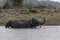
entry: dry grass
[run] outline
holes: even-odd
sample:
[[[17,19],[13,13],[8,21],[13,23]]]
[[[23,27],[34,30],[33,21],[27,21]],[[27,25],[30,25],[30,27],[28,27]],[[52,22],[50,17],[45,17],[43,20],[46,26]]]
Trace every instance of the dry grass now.
[[[39,13],[31,13],[27,14],[27,12],[23,11],[24,12],[20,11],[22,9],[20,8],[21,9],[16,10],[18,9],[0,9],[0,24],[4,24],[3,25],[7,23],[5,22],[8,22],[10,20],[23,20],[21,19],[26,20],[30,20],[32,18],[36,18],[38,20],[43,21],[41,19],[43,18],[41,17],[45,17],[46,21],[45,25],[60,25],[60,10],[52,9],[46,9],[48,8],[42,9],[36,9],[39,10]],[[24,8],[24,10],[25,10],[25,9]],[[21,15],[21,13],[22,13],[22,14]]]

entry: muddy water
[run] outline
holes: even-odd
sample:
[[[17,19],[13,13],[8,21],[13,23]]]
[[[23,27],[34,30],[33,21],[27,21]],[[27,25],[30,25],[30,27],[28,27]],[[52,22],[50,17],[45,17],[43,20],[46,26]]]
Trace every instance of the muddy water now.
[[[42,28],[36,29],[18,29],[6,28],[4,26],[2,27],[1,25],[0,30],[0,40],[60,40],[60,26],[43,26]]]

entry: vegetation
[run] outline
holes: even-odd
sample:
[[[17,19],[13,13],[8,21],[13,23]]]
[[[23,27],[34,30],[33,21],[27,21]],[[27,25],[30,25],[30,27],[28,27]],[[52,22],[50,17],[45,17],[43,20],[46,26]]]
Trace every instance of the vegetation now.
[[[9,8],[11,6],[8,4],[8,0],[7,0],[2,8]]]
[[[0,24],[3,24],[3,25],[6,24],[6,22],[8,22],[9,20],[29,20],[29,19],[34,18],[38,19],[39,21],[42,21],[42,18],[41,17],[43,17],[43,16],[46,18],[46,24],[45,25],[60,25],[60,9],[57,9],[53,7],[52,4],[49,4],[48,6],[45,6],[46,5],[38,4],[37,6],[34,6],[34,4],[33,3],[26,3],[26,4],[22,4],[22,2],[23,0],[13,0],[13,9],[0,9]],[[39,13],[31,13],[31,12],[29,12],[29,8],[31,8],[31,11],[32,9],[36,9]],[[3,6],[3,8],[10,8],[10,5],[8,4],[8,1],[7,2],[5,2],[5,5]],[[17,7],[18,5],[19,7],[23,6],[23,9],[22,8],[19,8]],[[37,7],[37,8],[34,8],[34,7]],[[16,7],[16,9],[14,7]],[[41,7],[43,7],[41,8]],[[49,9],[49,8],[51,8]],[[21,11],[21,10],[23,10]],[[31,7],[32,7],[32,8]]]
[[[4,24],[3,25],[7,23],[5,22],[8,22],[10,20],[30,20],[31,18],[35,18],[40,21],[44,21],[42,19],[42,17],[45,17],[46,18],[46,22],[45,25],[60,25],[60,10],[55,11],[57,10],[55,9],[50,9],[46,8],[40,9],[39,7],[38,11],[39,9],[39,13],[31,13],[31,11],[28,15],[26,11],[25,13],[26,8],[25,10],[24,9],[21,10],[23,10],[25,11],[20,11],[21,9],[22,8],[18,8],[18,10],[16,9],[1,9],[0,12],[0,24]],[[50,14],[47,13],[50,12]],[[29,9],[28,8],[28,10],[29,10]],[[48,10],[47,11],[47,9],[48,9]],[[43,10],[43,11],[42,12],[42,10]],[[48,11],[49,10],[51,11]],[[54,11],[53,12],[53,10],[54,10]],[[22,14],[21,15],[21,13],[22,13]]]
[[[34,4],[30,2],[31,3],[27,3],[23,4],[23,7],[30,8],[30,7],[34,7]]]
[[[12,6],[9,5],[9,1],[8,0],[4,3],[6,4],[1,8],[7,8],[19,6],[20,8],[22,6],[27,8],[31,7],[35,7],[35,6],[39,7],[43,7],[54,8],[54,7],[51,3],[46,6],[46,2],[43,1],[43,4],[38,3],[37,5],[36,5],[31,2],[27,3],[27,1],[24,5],[23,1],[25,0],[9,0],[13,2]]]
[[[22,6],[22,4],[23,0],[13,0],[13,6]]]
[[[12,8],[13,7],[22,6],[22,4],[23,0],[11,0],[9,1],[13,1],[13,3],[11,7]],[[6,0],[6,1],[3,7],[1,8],[10,8],[10,5],[8,0]]]

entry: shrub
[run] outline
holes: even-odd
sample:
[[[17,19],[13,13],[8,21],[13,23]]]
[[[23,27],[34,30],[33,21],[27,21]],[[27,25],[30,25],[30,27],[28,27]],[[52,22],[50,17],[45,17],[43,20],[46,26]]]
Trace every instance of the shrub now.
[[[13,0],[13,6],[22,6],[22,4],[23,0]]]

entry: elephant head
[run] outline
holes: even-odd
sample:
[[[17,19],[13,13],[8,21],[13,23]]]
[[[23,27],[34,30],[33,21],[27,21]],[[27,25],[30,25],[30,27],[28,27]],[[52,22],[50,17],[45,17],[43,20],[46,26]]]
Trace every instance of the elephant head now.
[[[32,18],[31,22],[32,26],[36,28],[36,26],[39,26],[39,21],[37,19],[33,18]]]
[[[43,22],[36,20],[38,19],[32,18],[31,24],[35,27],[40,25],[43,25],[45,22],[45,17],[43,17],[44,22],[43,20]],[[40,26],[40,27],[41,27],[42,26]]]
[[[43,22],[39,22],[40,25],[43,25],[45,22],[45,17],[43,17],[44,22],[43,20]]]
[[[45,22],[45,17],[43,17],[44,22],[43,20],[43,22],[39,22],[40,26],[41,29],[41,24],[42,26]]]
[[[9,20],[11,21],[8,21],[5,27],[8,28],[12,25],[13,21]]]

